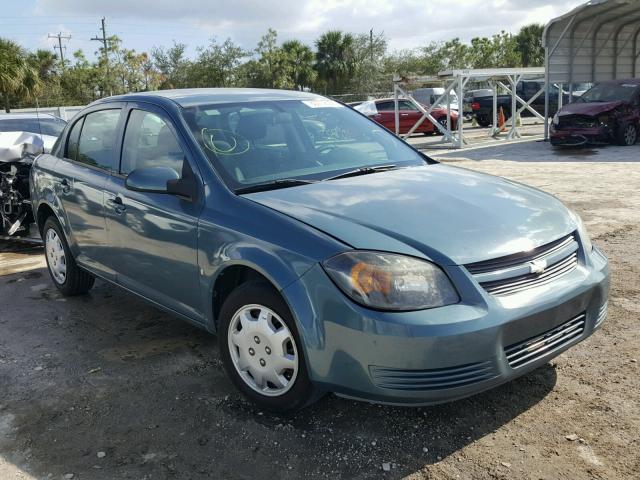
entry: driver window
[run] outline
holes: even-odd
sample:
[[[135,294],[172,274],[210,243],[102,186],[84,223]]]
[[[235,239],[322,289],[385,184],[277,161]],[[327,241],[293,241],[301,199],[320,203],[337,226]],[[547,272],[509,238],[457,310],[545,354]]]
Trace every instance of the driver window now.
[[[131,111],[127,124],[124,140],[120,170],[121,174],[127,175],[136,169],[151,167],[168,167],[173,169],[181,176],[185,156],[174,134],[165,121],[159,116],[150,112],[135,109]]]

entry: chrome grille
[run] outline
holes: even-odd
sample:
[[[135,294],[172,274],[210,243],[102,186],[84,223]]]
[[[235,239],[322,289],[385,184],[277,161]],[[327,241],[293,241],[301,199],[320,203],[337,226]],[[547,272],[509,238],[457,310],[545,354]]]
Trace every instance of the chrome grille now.
[[[507,347],[504,350],[509,364],[512,368],[516,368],[532,362],[545,355],[566,345],[581,335],[584,331],[586,315],[583,313],[561,325],[538,336]]]
[[[487,361],[448,368],[421,370],[408,370],[374,366],[370,366],[370,372],[375,385],[382,388],[402,390],[434,390],[460,387],[497,377],[492,362]]]
[[[600,307],[594,328],[596,328],[600,327],[605,320],[607,316],[608,312],[608,301],[607,301]]]
[[[572,271],[578,266],[578,244],[573,233],[555,241],[537,248],[531,251],[466,265],[467,269],[488,293],[499,296],[512,294],[550,283],[559,277]]]

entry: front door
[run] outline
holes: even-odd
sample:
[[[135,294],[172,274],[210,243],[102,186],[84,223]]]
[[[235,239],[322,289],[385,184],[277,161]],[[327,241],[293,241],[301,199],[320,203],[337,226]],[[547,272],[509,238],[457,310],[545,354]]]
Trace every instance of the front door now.
[[[119,171],[111,176],[105,189],[105,213],[109,243],[112,249],[111,267],[116,271],[119,284],[197,321],[202,319],[201,297],[199,291],[199,273],[197,261],[197,236],[199,205],[198,199],[188,200],[175,195],[135,191],[125,188],[126,176],[134,170],[152,167],[170,167],[182,176],[187,168],[195,172],[195,165],[189,163],[189,154],[185,143],[163,111],[149,106],[128,109]]]

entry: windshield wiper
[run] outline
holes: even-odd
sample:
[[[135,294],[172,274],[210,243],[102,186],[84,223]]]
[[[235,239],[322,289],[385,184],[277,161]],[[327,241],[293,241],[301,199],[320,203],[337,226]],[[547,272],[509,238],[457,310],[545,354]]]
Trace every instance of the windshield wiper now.
[[[362,167],[339,174],[325,179],[324,181],[328,181],[338,179],[351,177],[392,170],[399,168],[394,164],[387,165],[371,166]]]
[[[258,192],[290,187],[315,183],[317,182],[313,180],[309,180],[290,178],[285,178],[248,186],[235,189],[235,194],[242,194]]]

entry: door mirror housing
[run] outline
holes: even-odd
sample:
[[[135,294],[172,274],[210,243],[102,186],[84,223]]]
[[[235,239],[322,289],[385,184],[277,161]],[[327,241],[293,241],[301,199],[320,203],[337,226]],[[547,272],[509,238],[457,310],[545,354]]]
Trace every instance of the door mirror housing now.
[[[170,184],[172,185],[180,180],[180,177],[176,171],[167,167],[147,167],[137,169],[131,172],[127,177],[125,183],[125,187],[130,190],[153,193],[178,193],[171,191]]]

